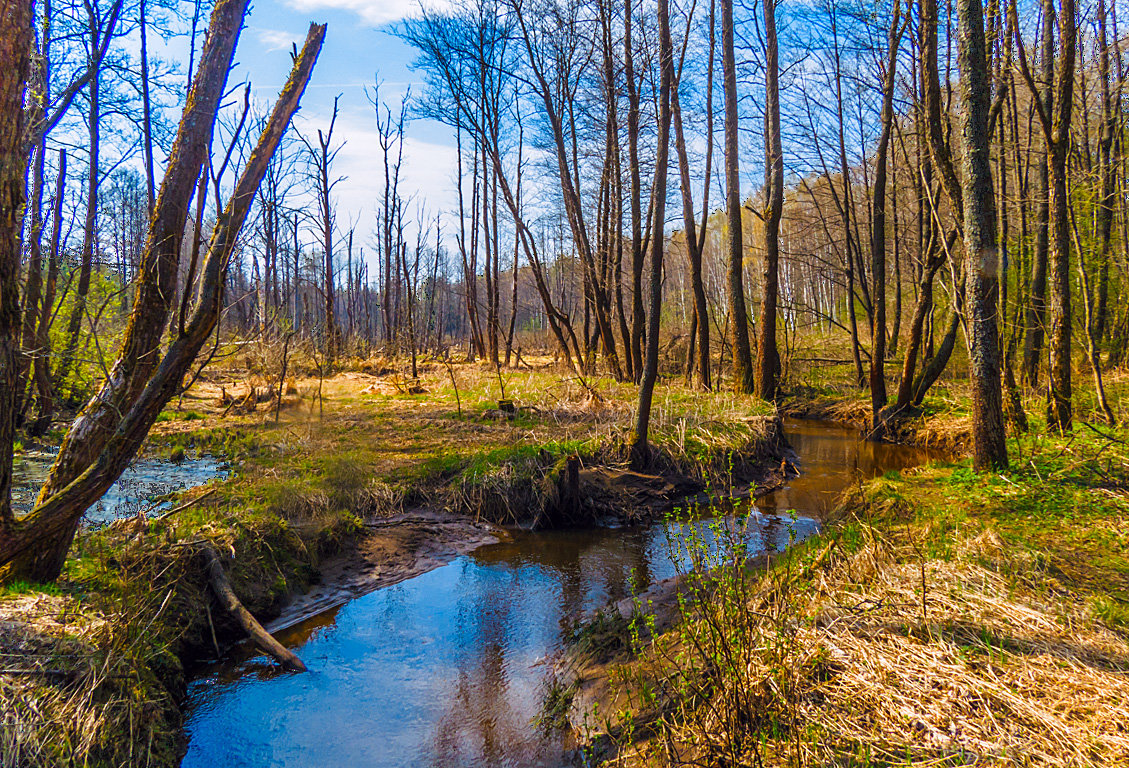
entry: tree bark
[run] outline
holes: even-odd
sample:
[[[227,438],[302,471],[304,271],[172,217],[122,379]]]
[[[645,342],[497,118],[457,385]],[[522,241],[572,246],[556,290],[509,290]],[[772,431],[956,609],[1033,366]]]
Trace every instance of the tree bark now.
[[[896,69],[901,35],[903,28],[899,2],[895,0],[890,23],[881,115],[881,132],[875,152],[875,169],[871,224],[871,256],[873,287],[872,295],[873,315],[869,376],[872,410],[872,433],[876,438],[883,435],[882,411],[887,401],[885,366],[887,336],[886,319],[886,193],[889,150],[894,120],[893,103],[896,80]]]
[[[658,133],[654,186],[653,225],[651,244],[651,288],[649,326],[647,334],[647,352],[636,415],[635,433],[631,451],[631,467],[637,471],[647,468],[651,460],[651,450],[649,442],[649,430],[653,393],[658,374],[659,330],[662,296],[662,275],[665,233],[664,229],[671,116],[671,92],[673,85],[673,50],[669,22],[669,0],[658,0],[659,50],[660,82]]]
[[[16,525],[11,508],[12,466],[18,384],[21,321],[19,283],[22,249],[20,237],[20,219],[25,201],[25,179],[28,162],[24,141],[24,93],[30,69],[32,0],[6,0],[0,7],[0,70],[5,74],[0,79],[0,537],[8,537]]]
[[[999,469],[1007,465],[1006,437],[1002,405],[1001,374],[997,317],[999,298],[999,254],[997,242],[997,216],[991,168],[991,130],[989,126],[991,83],[988,68],[983,13],[980,0],[958,0],[960,88],[962,107],[963,176],[965,185],[964,233],[969,282],[968,309],[970,332],[970,362],[972,383],[973,463],[977,470]]]
[[[765,127],[765,175],[766,205],[764,216],[765,255],[763,264],[762,299],[759,323],[759,342],[757,346],[756,391],[763,400],[774,400],[776,395],[779,360],[777,345],[777,311],[779,288],[779,246],[780,224],[783,208],[784,172],[780,118],[779,70],[779,52],[775,16],[776,0],[763,0],[766,55],[765,94],[766,104]]]
[[[748,332],[748,315],[744,296],[743,267],[744,252],[739,162],[738,103],[734,40],[733,0],[720,0],[722,16],[722,46],[725,101],[725,164],[728,253],[727,289],[733,348],[734,387],[738,392],[751,393],[755,391],[754,371]]]
[[[691,286],[694,299],[695,319],[692,344],[698,352],[690,362],[696,387],[708,391],[711,387],[709,360],[710,339],[706,296],[702,272],[702,257],[691,184],[689,161],[684,134],[681,107],[677,85],[671,89],[672,117],[675,135],[675,143],[679,161],[684,232],[688,258],[691,269]]]
[[[1023,380],[1028,387],[1038,386],[1046,324],[1046,301],[1050,220],[1048,164],[1052,149],[1047,137],[1042,135],[1043,153],[1035,158],[1036,176],[1035,194],[1039,196],[1036,203],[1036,230],[1028,304],[1025,313]],[[1050,115],[1054,102],[1054,23],[1055,13],[1053,0],[1042,0],[1041,57],[1042,93],[1033,94],[1041,103],[1043,112]],[[1015,22],[1015,0],[1011,1],[1010,11]]]

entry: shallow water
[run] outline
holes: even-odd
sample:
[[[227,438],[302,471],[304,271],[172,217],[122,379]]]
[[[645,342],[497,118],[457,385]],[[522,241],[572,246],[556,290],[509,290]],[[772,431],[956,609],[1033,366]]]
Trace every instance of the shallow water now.
[[[566,765],[565,744],[538,735],[530,720],[536,715],[546,674],[546,660],[559,650],[574,620],[586,612],[676,573],[670,547],[692,526],[705,537],[713,536],[710,519],[665,526],[515,534],[513,541],[484,547],[430,572],[359,598],[279,636],[298,652],[311,671],[299,675],[280,673],[265,656],[238,664],[217,664],[196,678],[190,689],[187,752],[181,768],[209,766],[367,766],[545,766]],[[748,543],[753,551],[780,550],[818,530],[817,518],[855,478],[922,463],[927,455],[909,448],[861,443],[853,431],[827,424],[789,421],[786,428],[804,472],[786,488],[761,499],[748,512]]]
[[[85,513],[84,520],[89,524],[98,525],[135,514],[142,510],[158,511],[164,507],[171,506],[171,502],[153,503],[155,499],[183,489],[205,484],[214,479],[225,479],[229,473],[226,463],[214,457],[205,455],[195,458],[187,457],[178,462],[154,458],[143,458],[135,460],[101,499]],[[55,451],[29,451],[14,459],[12,505],[17,515],[30,511],[55,459]]]

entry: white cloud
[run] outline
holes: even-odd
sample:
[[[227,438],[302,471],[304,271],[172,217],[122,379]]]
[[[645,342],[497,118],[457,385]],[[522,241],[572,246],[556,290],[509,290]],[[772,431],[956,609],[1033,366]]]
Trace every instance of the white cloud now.
[[[377,26],[397,21],[418,14],[421,6],[420,0],[286,0],[289,6],[300,11],[314,11],[328,9],[350,11],[357,14],[367,23]],[[428,7],[432,8],[443,3],[427,2]]]
[[[292,44],[304,39],[304,35],[299,35],[288,31],[262,28],[252,28],[261,44],[264,48],[264,52],[271,52],[287,50],[291,49]]]

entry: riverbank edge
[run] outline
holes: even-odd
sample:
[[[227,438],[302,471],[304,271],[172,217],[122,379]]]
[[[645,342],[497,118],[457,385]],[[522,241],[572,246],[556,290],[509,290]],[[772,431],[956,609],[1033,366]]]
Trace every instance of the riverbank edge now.
[[[950,455],[961,456],[971,452],[972,436],[971,418],[965,413],[936,413],[923,408],[915,408],[887,423],[884,440],[926,449],[941,451]],[[861,396],[845,395],[816,395],[802,393],[784,398],[780,405],[780,412],[785,417],[827,421],[857,429],[862,436],[869,436],[872,430],[872,407],[870,401]]]
[[[744,563],[743,576],[761,606],[787,606],[791,627],[822,629],[840,619],[846,602],[867,603],[866,587],[889,590],[894,581],[920,607],[917,625],[905,615],[884,617],[886,622],[902,622],[899,634],[917,644],[965,642],[959,652],[994,674],[1017,664],[1013,658],[1037,651],[1055,659],[1049,671],[1078,662],[1075,654],[1120,684],[1111,712],[1123,714],[1129,695],[1129,673],[1122,662],[1129,647],[1129,591],[1119,579],[1074,579],[1058,560],[993,512],[967,518],[940,510],[934,497],[917,503],[910,497],[916,487],[954,485],[959,490],[976,482],[959,455],[965,443],[964,424],[930,424],[930,416],[920,415],[899,427],[896,442],[948,451],[957,458],[876,478],[844,493],[820,532],[788,552],[757,556]],[[554,677],[544,691],[542,723],[568,731],[584,764],[648,765],[647,756],[670,755],[669,749],[720,749],[709,733],[677,734],[694,744],[676,746],[657,723],[687,702],[662,704],[653,668],[643,673],[644,662],[654,665],[655,647],[668,643],[661,656],[679,659],[678,629],[697,601],[714,594],[720,584],[691,574],[666,580],[632,599],[607,606],[575,630],[572,644],[554,664]],[[811,716],[829,697],[824,681],[855,664],[823,649],[762,665],[756,693],[766,710],[740,716],[761,726],[736,741],[761,740],[754,757],[758,765],[793,765],[803,752],[807,760],[877,760],[934,761],[971,753],[959,725],[938,726],[923,715],[900,723],[905,736],[891,738],[890,722],[881,723],[864,738],[835,742],[825,722],[813,726]],[[968,586],[970,604],[993,605],[1000,596],[1005,609],[1026,613],[1025,620],[1061,627],[1062,637],[1038,638],[1007,636],[1007,615],[933,614],[930,589],[958,594]],[[870,423],[867,405],[845,397],[792,402],[780,410],[791,417],[830,420],[865,432]],[[1089,732],[1060,764],[1102,765],[1129,758],[1129,743],[1118,736],[1099,737]],[[833,611],[812,607],[830,582],[859,569]],[[1076,679],[1063,677],[1063,698],[1079,709],[1091,705]],[[1030,459],[1035,499],[1050,502],[1038,458]],[[1056,734],[1034,732],[1032,751],[1054,754]],[[758,617],[751,632],[779,640],[784,629]],[[1125,732],[1129,721],[1106,712],[1090,720],[1108,719],[1111,734]],[[885,658],[891,679],[909,679],[916,671]],[[855,689],[847,706],[852,706],[882,693]],[[809,685],[805,692],[783,697],[780,687]],[[982,481],[979,487],[1013,481],[999,474]],[[806,679],[784,680],[789,664]],[[644,693],[628,690],[647,676]],[[682,675],[668,666],[661,674]],[[1129,558],[1128,546],[1118,556]]]
[[[39,718],[39,733],[23,734],[24,743],[0,743],[0,751],[29,753],[32,744],[44,765],[63,756],[49,751],[84,746],[92,764],[119,764],[125,750],[141,765],[176,766],[184,752],[183,711],[189,670],[244,638],[234,622],[214,609],[196,544],[205,543],[219,551],[235,590],[246,607],[261,620],[274,619],[279,627],[292,625],[355,596],[421,573],[504,535],[504,528],[464,514],[468,503],[512,513],[510,499],[491,505],[491,496],[456,493],[436,506],[434,486],[419,492],[433,503],[428,507],[410,507],[398,516],[370,499],[357,499],[364,507],[300,525],[265,514],[242,521],[236,511],[210,508],[202,524],[187,514],[173,520],[130,518],[83,537],[76,550],[79,562],[70,573],[83,592],[26,587],[26,594],[5,600],[5,625],[12,631],[21,620],[51,619],[52,633],[22,643],[25,649],[56,660],[64,652],[78,661],[66,672],[69,685],[89,685],[86,710],[67,714],[93,717],[95,733],[68,732],[67,726],[49,715]],[[641,523],[710,483],[749,484],[763,490],[781,484],[792,471],[779,417],[764,417],[764,432],[755,444],[735,445],[689,463],[685,453],[676,456],[656,446],[656,475],[633,474],[614,465],[627,446],[604,444],[580,456],[581,468],[569,486],[569,459],[541,449],[534,456],[542,481],[530,484],[527,475],[513,473],[523,503],[536,502],[536,513],[526,520],[502,519],[506,522],[550,527],[588,521],[608,523],[607,509],[633,501],[647,512],[614,522]],[[52,688],[56,681],[28,673],[16,679],[25,696],[60,703],[62,697],[35,688]],[[286,611],[318,584],[338,598],[287,616]],[[366,566],[381,565],[379,578],[364,578]],[[90,681],[89,671],[96,668],[114,671]],[[129,616],[114,611],[119,605],[130,605]],[[46,664],[27,658],[28,668]],[[506,488],[495,486],[492,494],[505,494]],[[410,487],[399,500],[416,495]],[[224,503],[211,500],[200,508]]]

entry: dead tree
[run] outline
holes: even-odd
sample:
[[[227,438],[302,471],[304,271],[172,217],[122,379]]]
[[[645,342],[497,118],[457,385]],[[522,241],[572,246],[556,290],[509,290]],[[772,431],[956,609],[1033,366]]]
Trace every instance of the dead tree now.
[[[334,247],[335,213],[333,202],[333,190],[342,178],[332,178],[332,165],[343,144],[333,145],[333,135],[339,111],[339,97],[334,100],[333,113],[327,130],[318,129],[316,143],[302,136],[302,140],[306,147],[315,196],[317,201],[317,215],[314,222],[320,236],[323,253],[324,271],[322,289],[325,311],[325,337],[326,365],[331,367],[339,351],[340,336],[336,319],[335,294]]]

